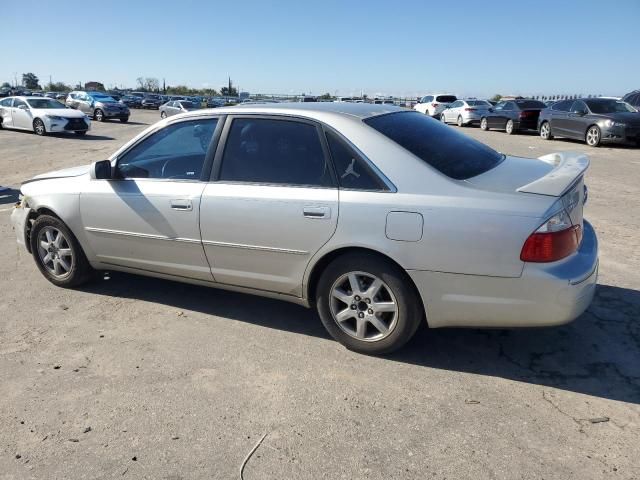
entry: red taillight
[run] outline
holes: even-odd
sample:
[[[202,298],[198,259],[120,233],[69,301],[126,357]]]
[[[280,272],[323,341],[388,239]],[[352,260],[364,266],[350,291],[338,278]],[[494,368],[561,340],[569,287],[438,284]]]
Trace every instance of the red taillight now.
[[[521,111],[519,115],[520,118],[536,116],[539,113],[536,111]]]
[[[439,106],[439,104],[437,103],[432,103],[432,107],[434,107],[434,108]]]
[[[536,263],[557,261],[567,256],[576,251],[579,246],[582,239],[582,229],[580,225],[575,225],[563,230],[548,232],[534,232],[526,241],[521,252],[520,259],[525,262],[536,262]]]

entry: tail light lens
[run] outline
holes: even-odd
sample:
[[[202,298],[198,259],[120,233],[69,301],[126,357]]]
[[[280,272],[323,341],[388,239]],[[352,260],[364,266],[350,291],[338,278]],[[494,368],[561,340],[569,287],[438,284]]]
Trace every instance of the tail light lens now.
[[[439,106],[439,104],[437,103],[432,103],[432,107],[434,107],[434,108]]]
[[[540,263],[557,261],[568,256],[577,250],[582,240],[582,230],[581,225],[572,225],[570,218],[566,211],[563,209],[550,218],[532,234],[528,237],[523,246],[520,257],[521,261]]]

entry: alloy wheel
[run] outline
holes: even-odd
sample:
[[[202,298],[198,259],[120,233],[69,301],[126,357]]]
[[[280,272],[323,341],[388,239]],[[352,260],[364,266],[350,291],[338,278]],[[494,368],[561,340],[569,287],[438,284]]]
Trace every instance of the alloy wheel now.
[[[98,122],[102,122],[104,117],[103,114],[102,110],[98,109],[95,113],[95,118]]]
[[[487,130],[488,128],[487,120],[486,118],[482,118],[481,121],[481,129],[483,130]]]
[[[458,116],[457,123],[458,127],[462,127],[463,125],[462,117],[460,116]]]
[[[45,127],[43,122],[39,119],[34,120],[34,130],[37,135],[44,135],[45,131]]]
[[[331,287],[330,309],[334,320],[341,330],[351,337],[361,341],[372,342],[381,340],[390,335],[396,326],[399,314],[398,303],[395,296],[389,286],[378,277],[369,273],[358,271],[342,274]]]
[[[542,138],[546,140],[549,139],[550,133],[550,128],[548,123],[546,122],[544,123],[543,123],[540,129],[540,134]]]
[[[441,122],[446,124],[446,119],[444,114],[441,114],[441,118],[440,116]]]
[[[506,125],[506,133],[511,134],[513,131],[513,121],[511,120],[509,120]]]
[[[591,127],[587,132],[586,137],[586,141],[589,146],[594,146],[598,145],[600,138],[600,130],[596,127]]]
[[[51,226],[47,226],[42,229],[38,236],[38,253],[40,260],[47,271],[53,276],[58,279],[63,279],[69,275],[74,265],[74,257],[70,242],[60,230]]]

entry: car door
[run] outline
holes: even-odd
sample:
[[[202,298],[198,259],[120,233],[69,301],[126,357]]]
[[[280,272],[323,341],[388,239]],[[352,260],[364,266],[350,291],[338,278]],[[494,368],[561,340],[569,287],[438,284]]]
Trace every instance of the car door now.
[[[591,119],[588,117],[589,111],[585,103],[579,99],[573,102],[567,115],[566,126],[566,135],[572,138],[579,139],[585,139],[586,130],[590,123]]]
[[[26,129],[32,129],[33,119],[32,114],[29,107],[25,101],[15,97],[11,111],[12,113],[12,123],[15,128]]]
[[[7,127],[8,128],[13,126],[12,119],[12,107],[13,97],[8,97],[0,100],[0,119],[3,127]]]
[[[222,137],[223,146],[219,147],[215,159],[213,181],[205,187],[202,198],[200,226],[204,248],[216,281],[221,283],[300,296],[304,272],[310,259],[335,233],[338,215],[338,191],[329,162],[319,126],[309,121],[289,117],[247,116],[237,115],[228,119]]]
[[[210,144],[219,121],[217,117],[209,116],[177,120],[151,133],[114,159],[114,174],[111,180],[90,180],[80,197],[80,212],[88,244],[101,263],[123,267],[209,281],[214,280],[201,243],[199,221],[201,196],[209,176],[213,153]]]
[[[453,103],[449,106],[450,107],[444,109],[442,113],[446,116],[445,117],[446,122],[454,122],[456,118],[455,112],[459,102],[457,101]]]
[[[567,117],[569,108],[573,102],[569,100],[566,100],[557,102],[548,109],[549,113],[549,121],[552,135],[564,136],[567,135]]]
[[[487,124],[489,128],[495,128],[501,126],[504,119],[503,117],[504,113],[503,111],[506,104],[506,102],[500,102],[491,110],[493,110],[489,116],[487,116]]]

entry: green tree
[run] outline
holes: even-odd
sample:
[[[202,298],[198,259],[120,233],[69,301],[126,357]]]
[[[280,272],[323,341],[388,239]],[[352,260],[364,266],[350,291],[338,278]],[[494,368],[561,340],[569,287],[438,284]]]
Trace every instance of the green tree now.
[[[491,99],[492,101],[496,101],[497,102],[501,100],[502,96],[499,94],[495,94]]]
[[[330,93],[326,93],[318,97],[318,99],[325,100],[332,100],[333,98],[333,97]]]
[[[71,86],[67,85],[63,82],[53,82],[46,85],[45,86],[45,90],[49,91],[60,92],[68,91],[73,90]]]
[[[28,89],[32,90],[36,89],[40,89],[38,77],[33,73],[29,72],[30,73],[23,73],[22,76],[22,85]]]
[[[226,86],[221,88],[220,92],[222,96],[238,96],[237,88],[233,87],[233,86],[229,88],[229,87]]]
[[[7,82],[3,82],[1,86],[0,87],[1,88],[11,88],[11,84]]]

